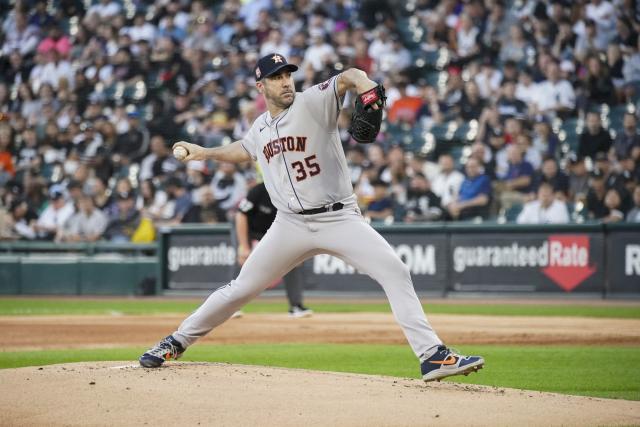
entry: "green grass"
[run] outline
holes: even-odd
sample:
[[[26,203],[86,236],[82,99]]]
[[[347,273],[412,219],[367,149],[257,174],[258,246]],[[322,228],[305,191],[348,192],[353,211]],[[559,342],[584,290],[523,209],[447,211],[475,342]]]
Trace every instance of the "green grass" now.
[[[640,347],[529,347],[488,345],[484,346],[466,346],[458,350],[470,354],[482,354],[486,360],[486,368],[467,377],[455,377],[452,381],[459,382],[600,397],[640,400]],[[408,346],[389,345],[333,344],[252,344],[248,345],[196,345],[187,352],[183,360],[190,361],[212,361],[320,370],[384,375],[415,378],[419,378],[419,366]],[[84,361],[113,360],[136,360],[143,348],[125,348],[104,350],[73,350],[22,352],[0,352],[0,368],[7,368]]]
[[[71,315],[94,314],[146,314],[189,313],[199,306],[200,301],[142,299],[118,300],[61,299],[0,298],[0,315]],[[533,316],[558,316],[639,319],[640,315],[640,306],[610,306],[527,304],[472,304],[436,303],[424,304],[426,313],[470,315]],[[344,303],[309,303],[316,312],[323,313],[371,312],[390,312],[387,302],[373,303],[359,303],[346,300]],[[280,313],[287,310],[287,305],[281,302],[255,301],[246,306],[243,310],[249,313]]]

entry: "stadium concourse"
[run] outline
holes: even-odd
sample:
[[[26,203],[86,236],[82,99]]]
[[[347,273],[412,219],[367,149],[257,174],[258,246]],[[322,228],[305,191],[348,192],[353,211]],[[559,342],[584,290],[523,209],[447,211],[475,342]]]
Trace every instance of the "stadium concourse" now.
[[[190,162],[186,167],[172,158],[169,148],[179,138],[211,147],[239,139],[266,106],[254,87],[253,68],[258,57],[276,51],[301,68],[293,77],[300,91],[350,67],[359,67],[387,87],[388,107],[377,145],[359,146],[348,135],[349,106],[338,119],[353,181],[364,214],[374,222],[404,222],[477,220],[535,223],[640,221],[640,137],[636,120],[640,95],[640,7],[634,1],[494,0],[441,1],[327,0],[322,2],[274,0],[237,1],[15,0],[0,5],[0,239],[75,241],[148,241],[154,239],[154,225],[190,222],[228,222],[257,175],[252,164],[236,165]]]

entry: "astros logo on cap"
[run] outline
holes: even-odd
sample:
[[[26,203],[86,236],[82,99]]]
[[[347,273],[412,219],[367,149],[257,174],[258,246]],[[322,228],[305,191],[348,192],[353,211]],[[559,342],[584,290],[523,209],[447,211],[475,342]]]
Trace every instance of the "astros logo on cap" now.
[[[274,62],[275,63],[282,63],[283,61],[282,57],[276,54],[271,58]]]

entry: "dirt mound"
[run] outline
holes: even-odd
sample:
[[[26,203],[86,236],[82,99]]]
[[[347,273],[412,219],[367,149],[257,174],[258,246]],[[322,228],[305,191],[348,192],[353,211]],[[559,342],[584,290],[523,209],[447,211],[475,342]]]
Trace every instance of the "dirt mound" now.
[[[347,426],[484,425],[491,426],[536,425],[551,426],[628,425],[640,423],[640,402],[591,398],[478,386],[459,385],[445,382],[425,385],[422,381],[388,377],[209,363],[170,363],[161,369],[151,370],[140,368],[129,361],[68,364],[0,370],[0,381],[6,393],[0,394],[0,407],[3,425],[22,426],[206,425],[227,426]]]
[[[447,343],[464,344],[496,344],[551,345],[555,344],[606,345],[640,345],[640,319],[603,319],[568,317],[486,316],[462,316],[435,314],[428,317],[441,338]],[[3,338],[4,351],[79,348],[103,348],[129,346],[139,346],[144,349],[161,337],[170,333],[184,320],[185,315],[127,316],[0,316],[0,334]],[[248,314],[241,318],[229,320],[199,342],[206,343],[229,344],[288,342],[305,343],[341,343],[406,344],[406,339],[390,313],[335,313],[317,314],[307,319],[292,319],[284,314]]]

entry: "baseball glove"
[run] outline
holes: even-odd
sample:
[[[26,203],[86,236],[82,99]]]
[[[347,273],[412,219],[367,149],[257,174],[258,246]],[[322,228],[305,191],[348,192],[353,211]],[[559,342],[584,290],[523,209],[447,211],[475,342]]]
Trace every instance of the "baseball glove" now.
[[[381,126],[383,111],[386,101],[385,90],[381,84],[357,96],[355,103],[355,109],[352,115],[351,124],[348,131],[357,142],[362,143],[372,143],[376,138]],[[378,105],[378,110],[373,109],[374,104]]]

